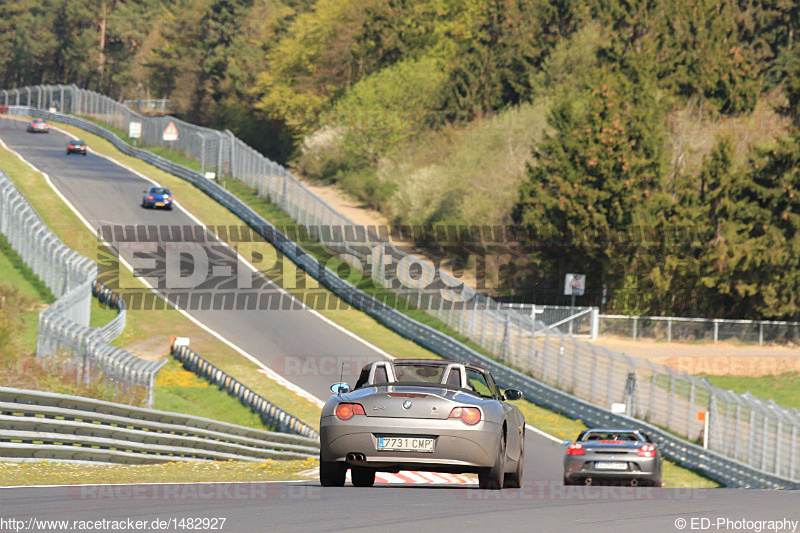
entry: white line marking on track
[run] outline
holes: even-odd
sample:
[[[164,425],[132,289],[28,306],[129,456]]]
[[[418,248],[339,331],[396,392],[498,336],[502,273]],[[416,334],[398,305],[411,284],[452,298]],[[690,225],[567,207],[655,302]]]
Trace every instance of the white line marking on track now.
[[[559,444],[562,444],[562,440],[533,426],[526,424],[526,429],[527,429],[539,435]]]
[[[267,367],[257,369],[257,371],[300,396],[305,398],[319,407],[324,406],[324,402],[281,376],[277,373]]]

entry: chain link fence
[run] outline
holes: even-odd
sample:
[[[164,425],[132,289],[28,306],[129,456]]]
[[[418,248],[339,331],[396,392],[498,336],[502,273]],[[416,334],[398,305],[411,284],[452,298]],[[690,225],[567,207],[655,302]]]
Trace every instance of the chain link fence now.
[[[549,328],[556,328],[560,331],[579,337],[594,339],[598,336],[598,325],[599,309],[594,307],[540,305],[517,303],[505,303],[503,307],[529,316],[535,320],[540,321]]]
[[[106,97],[70,86],[44,86],[0,91],[3,104],[42,107],[42,103],[57,101],[65,111],[88,115],[126,131],[130,121],[142,121],[142,142],[156,147],[170,144],[160,136],[171,120],[180,133],[173,145],[220,173],[239,179],[291,215],[301,229],[326,246],[343,261],[363,269],[364,274],[395,297],[397,305],[423,309],[491,354],[495,359],[574,396],[607,409],[614,403],[625,403],[628,414],[694,442],[700,442],[704,425],[697,421],[697,411],[710,411],[709,448],[730,458],[786,479],[798,480],[797,437],[800,421],[797,410],[714,388],[706,380],[598,347],[550,327],[526,314],[504,308],[501,304],[434,266],[431,262],[382,239],[338,212],[279,165],[268,160],[228,132],[217,132],[168,118],[145,118]],[[146,159],[193,182],[247,222],[263,224],[258,216],[224,191],[201,182],[202,177],[150,154]],[[277,247],[310,272],[321,267],[300,246],[271,230]],[[382,304],[352,287],[342,289],[338,281],[329,279],[324,284],[336,287],[343,298],[345,289],[354,293],[344,300],[358,302],[358,307],[380,309]],[[9,113],[30,114],[77,124],[78,120],[35,110],[12,108]],[[406,317],[385,322],[391,328],[401,331],[414,321]],[[91,130],[119,145],[124,144],[110,132],[91,126]],[[323,269],[321,276],[335,276],[330,270]]]
[[[600,334],[627,337],[634,340],[643,338],[669,342],[719,342],[758,343],[761,347],[765,344],[795,345],[800,344],[800,322],[766,321],[665,317],[614,315],[600,315]]]
[[[0,230],[25,263],[42,280],[57,300],[40,313],[37,336],[37,358],[45,364],[75,376],[77,380],[87,385],[99,380],[113,387],[118,394],[124,394],[132,387],[144,387],[147,393],[147,404],[152,408],[155,374],[166,361],[145,361],[122,349],[108,344],[123,331],[126,317],[124,303],[121,299],[114,299],[119,314],[102,328],[89,327],[93,288],[98,269],[94,262],[69,248],[48,228],[22,194],[4,172],[0,169]]]

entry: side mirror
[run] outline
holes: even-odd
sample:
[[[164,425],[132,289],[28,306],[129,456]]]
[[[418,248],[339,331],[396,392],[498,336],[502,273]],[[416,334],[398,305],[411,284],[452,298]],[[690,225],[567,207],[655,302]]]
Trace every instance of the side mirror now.
[[[346,394],[351,390],[349,385],[345,382],[340,382],[332,385],[330,389],[333,394]]]
[[[506,400],[511,401],[521,400],[523,397],[523,392],[519,390],[515,389],[507,389],[504,395]]]

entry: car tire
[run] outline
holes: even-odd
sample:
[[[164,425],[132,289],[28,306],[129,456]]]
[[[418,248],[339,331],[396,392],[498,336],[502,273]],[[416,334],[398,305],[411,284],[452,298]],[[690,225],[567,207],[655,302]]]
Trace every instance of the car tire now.
[[[344,463],[333,461],[324,461],[320,460],[320,482],[323,487],[344,487],[347,468]]]
[[[376,471],[369,468],[353,467],[351,470],[351,477],[353,485],[357,487],[370,487],[374,485]]]
[[[68,150],[66,151],[66,155],[70,155],[71,152]]]
[[[87,155],[86,152],[83,152],[82,155],[85,156]]]
[[[497,457],[493,467],[481,469],[478,474],[479,480],[479,488],[491,490],[499,490],[503,488],[505,472],[506,441],[505,434],[501,434],[500,439],[500,444]]]
[[[519,457],[516,468],[513,472],[506,473],[504,479],[504,488],[521,488],[522,484],[524,468],[524,433],[523,433],[520,446]]]

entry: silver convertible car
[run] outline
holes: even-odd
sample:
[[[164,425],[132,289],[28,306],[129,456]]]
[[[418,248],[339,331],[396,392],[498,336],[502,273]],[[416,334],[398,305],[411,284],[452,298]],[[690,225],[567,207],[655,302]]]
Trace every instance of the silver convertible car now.
[[[352,390],[346,383],[336,383],[330,388],[334,394],[323,407],[321,417],[320,481],[323,486],[343,486],[348,468],[354,486],[373,486],[376,471],[397,473],[402,469],[453,473],[478,473],[479,487],[489,489],[518,488],[523,477],[525,422],[520,410],[505,401],[522,399],[522,392],[512,389],[501,392],[488,371],[478,365],[442,360],[396,360],[375,362],[365,366]]]
[[[661,487],[663,457],[655,445],[647,435],[637,430],[613,429],[591,429],[581,432],[575,442],[565,441],[566,451],[564,462],[564,485],[589,484],[602,481],[620,481],[635,486],[642,484]]]

